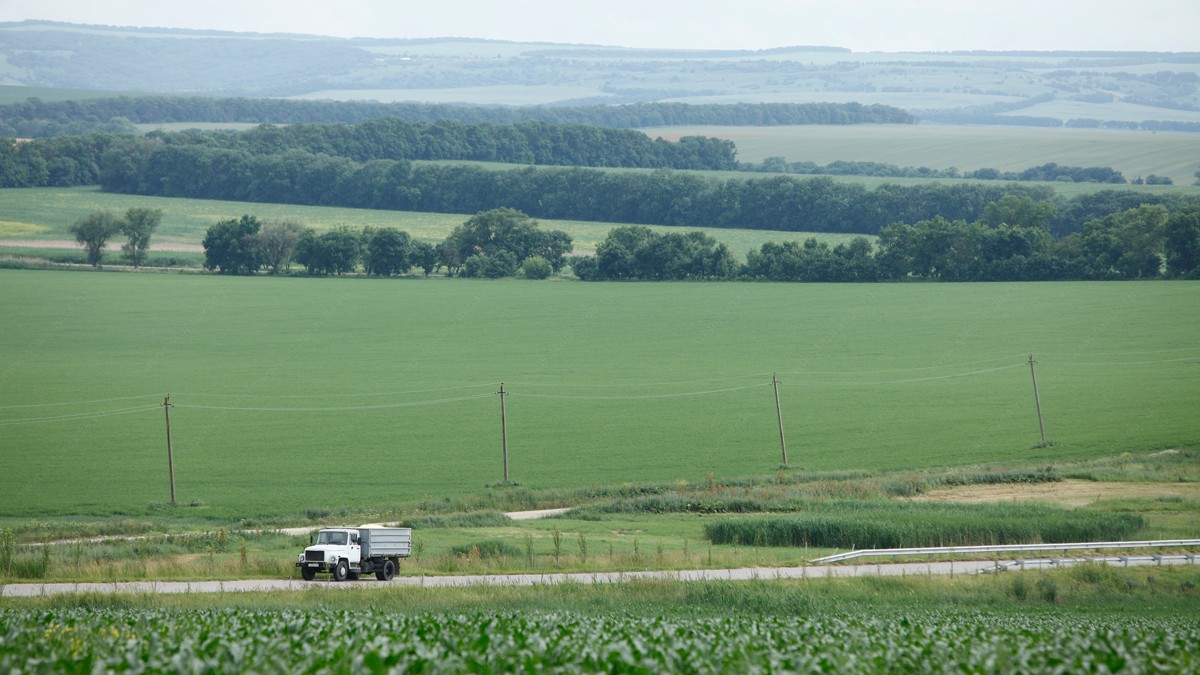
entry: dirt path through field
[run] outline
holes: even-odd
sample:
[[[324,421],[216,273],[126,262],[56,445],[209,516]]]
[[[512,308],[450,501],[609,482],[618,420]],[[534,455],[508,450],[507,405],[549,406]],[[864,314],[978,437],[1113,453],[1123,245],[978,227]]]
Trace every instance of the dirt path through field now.
[[[911,499],[915,501],[951,501],[967,503],[977,503],[1007,501],[1033,501],[1050,502],[1071,507],[1084,506],[1098,501],[1130,498],[1151,499],[1164,497],[1200,498],[1200,484],[1190,483],[1163,483],[1101,482],[1081,480],[1064,480],[1059,482],[1028,484],[972,485],[932,490]]]
[[[70,240],[40,240],[6,239],[0,238],[0,248],[17,248],[68,249],[76,249],[83,250],[77,242]],[[155,252],[203,252],[203,247],[198,244],[193,244],[169,242],[151,244],[150,251]],[[120,245],[114,246],[110,245],[106,251],[120,251]]]

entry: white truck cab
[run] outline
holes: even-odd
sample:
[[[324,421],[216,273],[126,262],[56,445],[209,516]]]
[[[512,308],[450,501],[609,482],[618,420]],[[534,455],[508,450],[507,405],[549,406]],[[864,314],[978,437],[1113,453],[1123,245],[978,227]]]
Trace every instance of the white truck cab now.
[[[374,572],[378,580],[390,580],[398,569],[400,558],[409,556],[411,552],[411,528],[328,528],[320,530],[314,543],[298,556],[297,565],[304,580],[312,580],[318,572],[331,574],[334,581],[357,579],[359,575]]]

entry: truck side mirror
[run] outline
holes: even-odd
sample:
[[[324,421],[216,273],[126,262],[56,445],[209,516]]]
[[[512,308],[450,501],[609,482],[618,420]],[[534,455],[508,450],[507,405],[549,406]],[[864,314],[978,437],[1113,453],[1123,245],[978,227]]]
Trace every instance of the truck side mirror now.
[[[314,535],[310,532],[309,540],[309,544],[310,546],[314,545]]]

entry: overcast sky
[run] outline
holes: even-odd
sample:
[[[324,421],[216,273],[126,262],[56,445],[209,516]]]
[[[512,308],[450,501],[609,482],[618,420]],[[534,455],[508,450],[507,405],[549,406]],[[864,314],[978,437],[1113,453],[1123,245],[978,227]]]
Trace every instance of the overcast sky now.
[[[758,49],[792,45],[833,45],[860,51],[942,51],[958,49],[1107,50],[1200,51],[1200,0],[733,0],[392,0],[203,0],[197,3],[172,0],[0,0],[0,21],[38,19],[97,24],[399,38],[452,36],[642,47]]]

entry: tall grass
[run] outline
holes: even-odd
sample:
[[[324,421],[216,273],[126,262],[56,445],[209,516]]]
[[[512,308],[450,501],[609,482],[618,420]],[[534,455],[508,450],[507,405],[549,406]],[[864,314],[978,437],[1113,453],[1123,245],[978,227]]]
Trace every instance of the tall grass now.
[[[1124,539],[1147,526],[1142,516],[1069,510],[1040,505],[1022,504],[952,504],[897,502],[836,502],[816,506],[804,513],[777,516],[722,520],[705,525],[705,534],[713,543],[772,546],[806,546],[836,548],[890,548],[1076,542]]]

